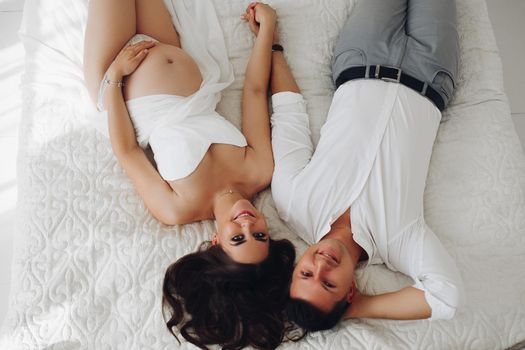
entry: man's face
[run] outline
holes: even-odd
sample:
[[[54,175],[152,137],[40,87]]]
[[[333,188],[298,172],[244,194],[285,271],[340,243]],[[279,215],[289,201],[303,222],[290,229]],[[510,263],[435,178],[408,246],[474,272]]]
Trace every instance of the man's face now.
[[[347,249],[341,242],[335,239],[325,239],[310,247],[303,255],[294,269],[290,291],[290,296],[295,299],[301,299],[310,303],[322,311],[327,312],[331,311],[335,303],[350,295],[352,285],[355,266]]]

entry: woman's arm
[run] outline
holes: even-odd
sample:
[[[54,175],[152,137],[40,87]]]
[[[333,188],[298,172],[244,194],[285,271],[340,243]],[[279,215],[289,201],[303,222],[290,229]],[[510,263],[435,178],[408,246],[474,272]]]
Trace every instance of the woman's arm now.
[[[146,206],[157,219],[166,224],[171,225],[182,223],[184,218],[180,217],[176,205],[176,194],[162,178],[146,157],[144,152],[137,143],[134,128],[129,116],[123,97],[121,86],[118,82],[122,82],[124,77],[132,73],[147,55],[148,49],[155,45],[151,42],[142,42],[124,48],[119,54],[108,70],[107,78],[110,82],[106,94],[106,103],[108,111],[110,138],[113,150],[119,162],[133,183],[137,191],[144,201]]]
[[[127,110],[122,93],[123,79],[127,76],[134,72],[147,55],[148,49],[154,46],[152,42],[143,41],[137,44],[128,46],[122,49],[108,69],[106,77],[109,80],[106,92],[106,102],[108,113],[110,138],[113,150],[118,159],[124,156],[138,146],[134,129]]]
[[[270,178],[273,171],[273,159],[271,146],[268,101],[267,95],[272,61],[272,47],[276,22],[276,13],[269,5],[258,3],[253,3],[248,6],[247,12],[243,17],[249,24],[252,31],[257,35],[250,59],[247,66],[243,91],[242,110],[242,131],[247,140],[248,146],[246,157],[254,157],[259,165],[261,177]]]

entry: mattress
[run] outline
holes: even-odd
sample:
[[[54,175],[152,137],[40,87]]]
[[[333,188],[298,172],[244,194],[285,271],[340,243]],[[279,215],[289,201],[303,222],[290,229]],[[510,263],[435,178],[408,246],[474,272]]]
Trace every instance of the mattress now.
[[[0,349],[193,349],[186,341],[179,345],[166,329],[161,313],[161,285],[166,267],[177,258],[195,250],[202,241],[210,238],[214,228],[212,221],[172,227],[162,225],[149,214],[113,155],[109,141],[90,126],[82,100],[87,96],[82,80],[83,36],[87,17],[87,0],[26,0],[20,34],[27,52],[22,85],[23,105],[18,162],[19,195],[9,310],[0,332]],[[511,120],[508,102],[503,89],[501,63],[484,0],[457,0],[461,51],[459,83],[454,99],[444,114],[433,152],[425,195],[425,215],[427,222],[456,261],[465,283],[466,301],[453,320],[427,321],[348,320],[328,331],[311,334],[298,343],[284,342],[282,349],[500,349],[525,347],[525,158]],[[343,24],[353,8],[354,0],[269,0],[278,11],[281,36],[287,59],[307,101],[313,140],[317,142],[334,90],[331,78],[330,61],[335,41]],[[217,111],[236,125],[240,125],[240,102],[245,68],[254,40],[247,26],[238,19],[248,2],[241,0],[214,0],[236,79],[223,95]],[[399,288],[410,283],[407,277],[378,265],[357,271],[358,284],[364,293],[377,293]],[[257,197],[256,204],[267,217],[272,236],[291,239],[300,253],[307,247],[278,217],[270,192],[266,190]]]

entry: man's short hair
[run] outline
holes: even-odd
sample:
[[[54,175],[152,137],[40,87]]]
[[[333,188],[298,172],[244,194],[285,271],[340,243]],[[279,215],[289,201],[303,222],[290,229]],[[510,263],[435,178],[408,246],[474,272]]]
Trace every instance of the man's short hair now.
[[[291,298],[288,303],[286,309],[286,313],[289,320],[308,332],[312,332],[330,329],[335,326],[342,317],[347,308],[350,304],[345,296],[342,300],[338,301],[328,313],[320,310],[310,303],[304,300]]]

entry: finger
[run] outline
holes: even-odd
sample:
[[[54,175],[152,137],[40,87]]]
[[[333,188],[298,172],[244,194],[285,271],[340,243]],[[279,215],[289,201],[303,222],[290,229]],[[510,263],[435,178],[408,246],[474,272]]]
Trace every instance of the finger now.
[[[255,15],[253,10],[252,9],[248,15],[247,14],[247,19],[250,23],[251,24],[253,22],[255,22]]]
[[[150,48],[156,45],[156,42],[151,40],[146,40],[148,41],[143,41],[137,44],[137,46],[144,48]]]
[[[140,62],[141,61],[145,58],[149,51],[148,49],[144,49],[137,53],[133,59]]]
[[[139,50],[141,49],[148,48],[152,47],[156,45],[156,42],[151,40],[143,40],[145,41],[141,41],[130,46],[130,48]]]
[[[254,22],[259,26],[260,23],[258,22],[257,13],[255,9],[252,9],[251,12],[251,17],[252,17]]]
[[[256,22],[255,15],[253,11],[252,10],[249,16],[248,15],[248,20],[250,23],[251,24],[256,24]]]
[[[249,15],[250,11],[254,9],[256,8],[254,7],[256,7],[258,3],[257,2],[254,2],[250,3],[246,9],[246,14]]]
[[[131,44],[125,47],[124,51],[132,53],[132,54],[137,51],[137,48],[143,43],[134,43],[136,44]]]
[[[128,51],[129,57],[133,57],[135,56],[143,50],[144,49],[140,46],[132,46]]]
[[[251,17],[250,16],[249,22],[249,26],[251,31],[253,32],[257,32],[258,28],[259,28],[258,24],[255,20],[255,18]]]
[[[133,55],[134,55],[138,54],[141,50],[148,49],[156,45],[155,44],[155,43],[151,41],[143,41],[141,42],[136,44],[131,47],[131,51]]]
[[[254,3],[249,7],[255,12],[256,10],[257,12],[258,6],[260,9],[260,6],[264,5],[264,4],[260,2],[256,2]]]
[[[145,41],[143,47],[147,49],[151,48],[155,46],[156,46],[157,42],[153,41]]]
[[[258,3],[259,2],[253,2],[248,5],[248,9],[252,9],[256,7]]]

